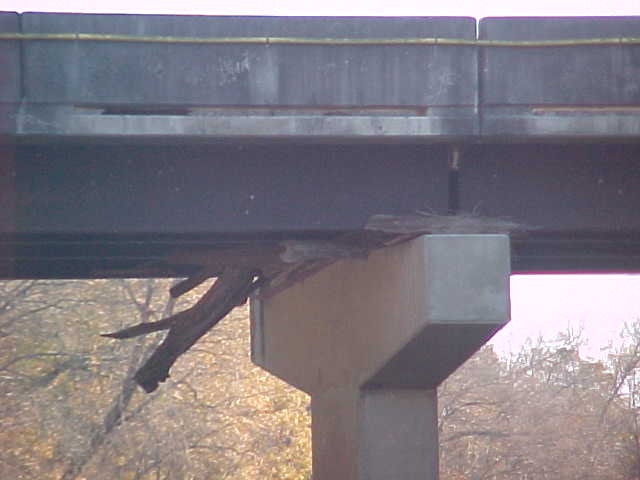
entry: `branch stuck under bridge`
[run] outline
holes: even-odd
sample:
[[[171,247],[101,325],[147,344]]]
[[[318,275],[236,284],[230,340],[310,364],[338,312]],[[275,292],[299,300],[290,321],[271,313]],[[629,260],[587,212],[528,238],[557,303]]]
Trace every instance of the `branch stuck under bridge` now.
[[[191,307],[170,317],[154,322],[142,323],[119,331],[101,335],[105,337],[119,339],[127,339],[163,330],[169,331],[164,340],[134,376],[135,381],[148,393],[155,391],[160,382],[164,382],[169,376],[170,369],[178,358],[189,349],[235,307],[244,304],[249,296],[259,287],[268,282],[272,291],[279,291],[298,281],[325,266],[341,258],[366,257],[366,251],[360,248],[328,242],[304,242],[288,241],[281,244],[279,255],[274,256],[275,248],[259,249],[254,254],[250,266],[245,263],[224,266],[220,274],[220,265],[217,261],[207,266],[207,258],[201,258],[202,269],[193,276],[174,286],[169,293],[174,297],[185,294],[211,277],[217,276],[216,283]]]
[[[404,242],[422,234],[481,233],[510,233],[522,230],[524,226],[504,220],[479,217],[474,215],[441,216],[424,213],[402,216],[381,215],[373,216],[361,232],[343,233],[331,241],[289,240],[278,243],[256,245],[228,250],[183,253],[168,259],[171,264],[196,264],[200,269],[191,277],[175,285],[170,292],[173,297],[181,296],[210,278],[217,277],[216,281],[194,306],[179,313],[155,322],[142,323],[119,331],[101,335],[108,338],[127,339],[163,330],[169,331],[165,339],[137,372],[134,379],[148,393],[152,392],[169,377],[169,371],[177,359],[188,350],[235,307],[244,304],[249,296],[260,286],[265,286],[264,296],[274,295],[338,260],[366,258],[369,251]]]

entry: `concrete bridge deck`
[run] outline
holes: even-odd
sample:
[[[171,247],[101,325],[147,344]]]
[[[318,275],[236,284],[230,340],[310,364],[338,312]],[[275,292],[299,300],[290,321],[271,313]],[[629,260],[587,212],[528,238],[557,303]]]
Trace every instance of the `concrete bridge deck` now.
[[[184,17],[139,15],[89,15],[0,12],[0,63],[0,132],[2,139],[1,276],[107,276],[153,263],[179,249],[251,244],[268,235],[331,237],[335,232],[360,231],[372,215],[426,212],[440,216],[458,213],[511,221],[521,226],[512,236],[513,266],[516,271],[634,270],[640,267],[640,167],[638,163],[640,123],[640,18],[487,18],[381,18]],[[184,274],[188,266],[147,268],[142,274]]]
[[[128,15],[21,14],[0,13],[2,63],[6,66],[0,96],[5,113],[1,131],[27,143],[49,137],[111,140],[121,142],[163,141],[281,140],[405,142],[460,141],[579,139],[635,139],[640,126],[638,114],[640,18],[492,18],[477,20],[470,18],[362,18],[192,17]]]
[[[434,479],[438,478],[437,385],[509,320],[509,276],[511,272],[640,271],[640,18],[562,18],[482,19],[457,18],[273,18],[23,14],[4,13],[0,23],[0,278],[192,276],[177,289],[183,291],[212,275],[220,280],[182,319],[143,324],[112,334],[115,339],[168,327],[164,341],[134,377],[149,392],[168,377],[171,364],[232,308],[259,287],[261,292],[252,299],[252,360],[312,395],[314,478],[351,480]]]

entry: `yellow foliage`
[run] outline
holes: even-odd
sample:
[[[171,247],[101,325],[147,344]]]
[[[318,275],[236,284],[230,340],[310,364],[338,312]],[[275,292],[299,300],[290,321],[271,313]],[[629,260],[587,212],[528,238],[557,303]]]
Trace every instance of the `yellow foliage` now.
[[[49,282],[32,301],[43,302],[51,295],[70,299],[68,307],[43,310],[30,319],[39,329],[18,328],[9,336],[0,339],[0,366],[23,356],[34,356],[14,362],[0,385],[3,397],[0,416],[0,478],[62,478],[74,464],[83,464],[73,478],[109,479],[113,478],[244,479],[269,478],[304,480],[310,478],[310,420],[307,411],[309,398],[252,364],[249,357],[249,323],[247,307],[236,309],[177,362],[171,372],[171,378],[155,393],[147,396],[138,388],[124,407],[123,422],[108,433],[108,440],[99,439],[110,411],[122,401],[126,375],[161,337],[120,342],[101,338],[98,334],[138,323],[144,310],[139,307],[148,299],[148,319],[161,319],[166,306],[169,281],[130,280],[125,281]],[[201,292],[196,292],[176,307],[183,309]]]

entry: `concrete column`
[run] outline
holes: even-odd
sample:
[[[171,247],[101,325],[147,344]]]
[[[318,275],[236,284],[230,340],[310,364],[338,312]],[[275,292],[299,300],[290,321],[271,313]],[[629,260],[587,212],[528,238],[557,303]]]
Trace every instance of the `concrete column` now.
[[[312,396],[313,465],[314,479],[393,479],[414,480],[436,479],[438,471],[437,404],[435,389],[352,389],[346,388],[333,390]]]
[[[312,396],[313,461],[314,480],[334,480],[437,479],[438,460],[436,387],[509,320],[508,284],[510,252],[508,237],[500,235],[440,235],[422,237],[407,243],[372,253],[366,261],[348,260],[339,262],[283,292],[270,296],[268,291],[261,292],[252,302],[252,353],[254,362]]]

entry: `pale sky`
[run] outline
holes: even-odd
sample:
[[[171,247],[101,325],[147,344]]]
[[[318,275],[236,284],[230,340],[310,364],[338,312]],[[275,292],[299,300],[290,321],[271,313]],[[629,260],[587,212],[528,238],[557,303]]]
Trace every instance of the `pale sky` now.
[[[533,1],[503,0],[457,0],[453,2],[442,1],[414,0],[316,0],[312,1],[296,0],[182,0],[178,1],[154,0],[0,0],[0,10],[13,11],[103,12],[122,13],[158,13],[224,15],[342,15],[393,16],[439,16],[443,15],[480,17],[489,16],[500,16],[623,15],[640,15],[640,0],[597,0],[593,1],[577,0],[537,0]]]
[[[0,0],[0,10],[13,11],[187,14],[220,15],[288,15],[335,16],[339,15],[370,16],[466,16],[478,18],[490,16],[577,16],[640,15],[640,0],[571,1],[555,0],[520,1],[516,0],[458,0],[454,2],[405,0],[316,0],[312,1],[294,0],[209,0],[183,0],[177,1],[153,0]],[[624,324],[640,318],[640,275],[566,276],[516,276],[511,279],[512,322],[493,339],[497,348],[502,351],[519,349],[527,337],[554,337],[570,325],[575,329],[581,325],[591,345],[583,351],[585,355],[597,357],[601,346],[618,341],[618,333]]]
[[[559,332],[564,331],[570,326],[575,329],[582,327],[584,336],[590,343],[580,352],[587,357],[600,358],[605,354],[599,349],[610,343],[616,344],[620,342],[619,333],[626,322],[631,323],[640,317],[640,275],[520,275],[511,277],[511,323],[493,338],[498,350],[505,352],[511,350],[517,351],[527,337],[535,338],[542,334],[546,338],[554,338]]]

